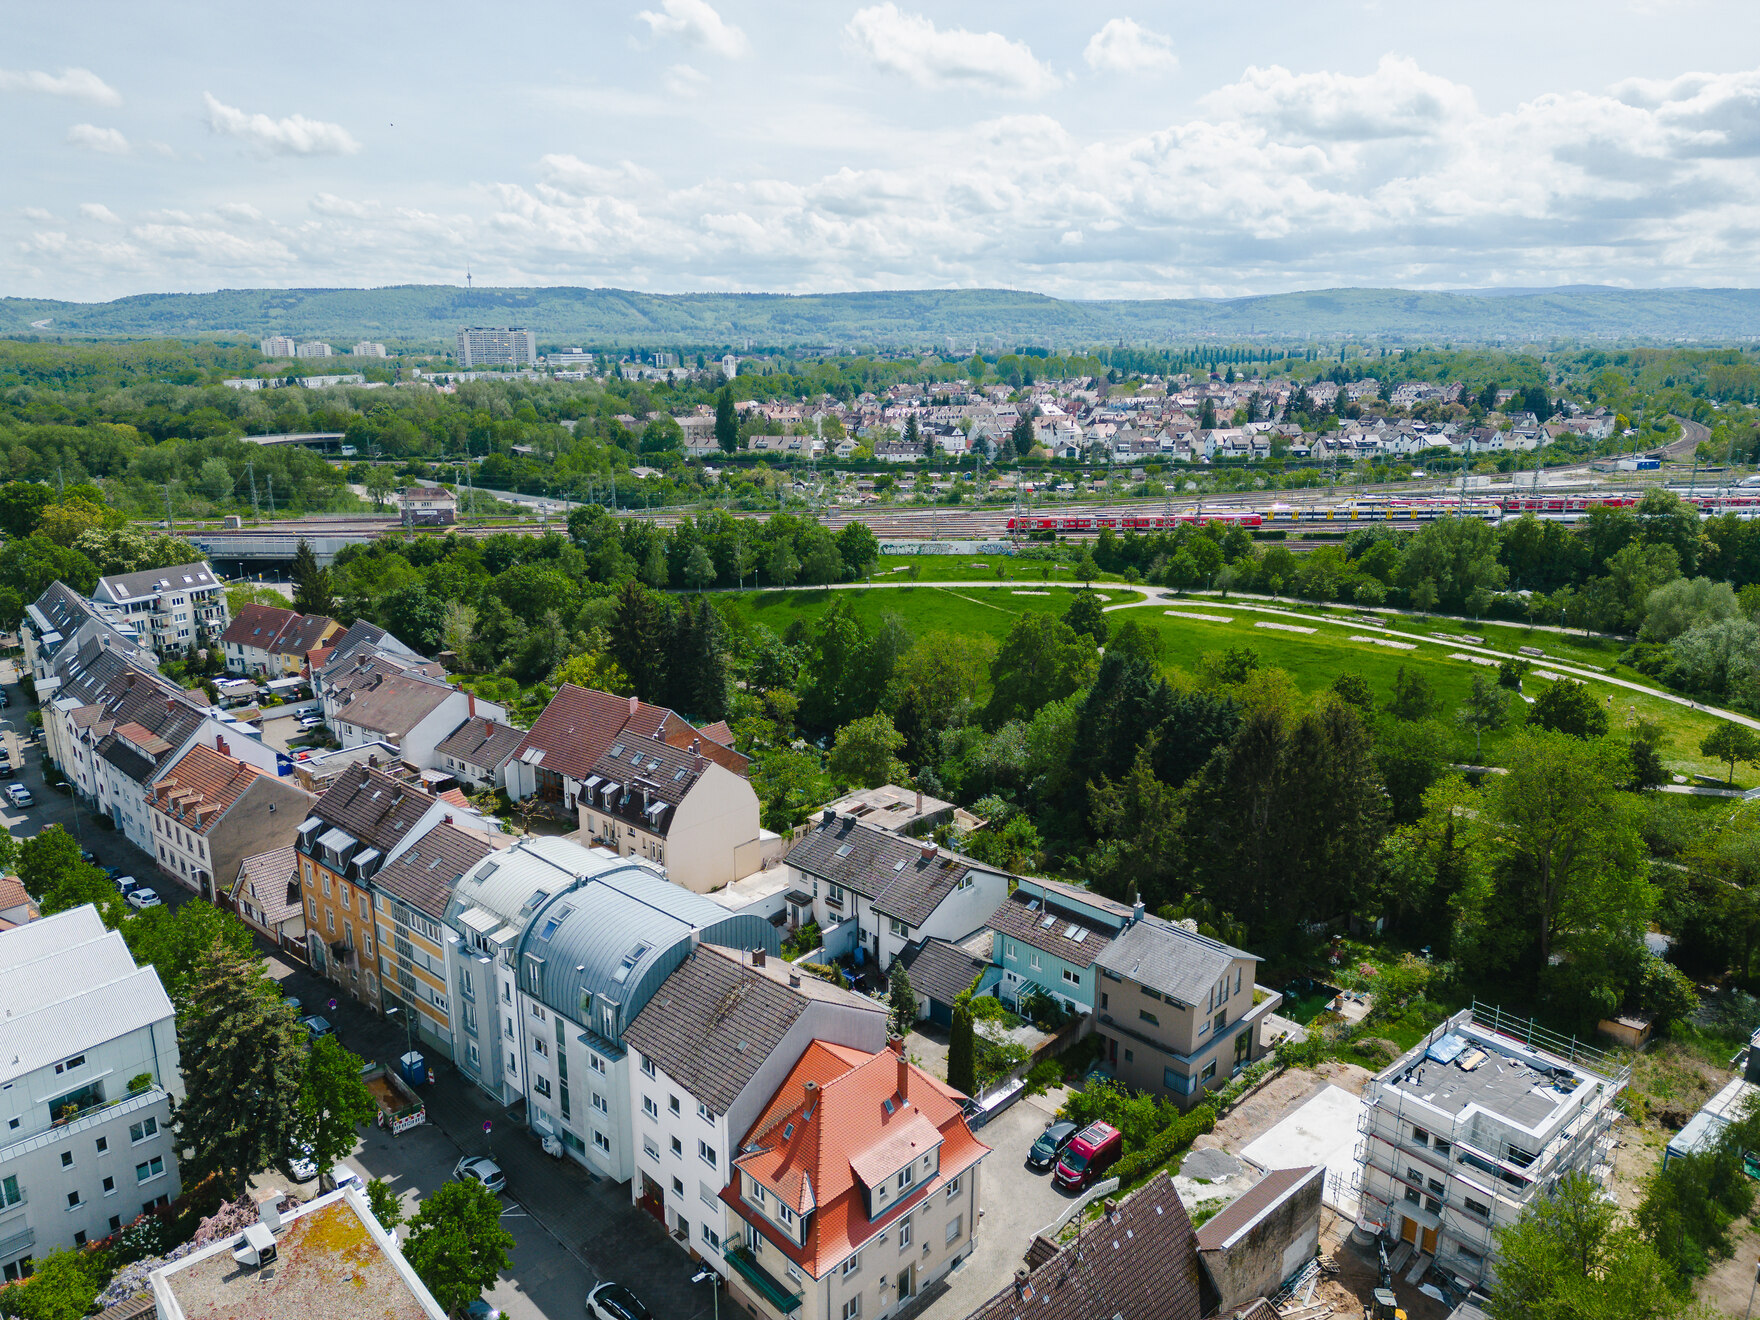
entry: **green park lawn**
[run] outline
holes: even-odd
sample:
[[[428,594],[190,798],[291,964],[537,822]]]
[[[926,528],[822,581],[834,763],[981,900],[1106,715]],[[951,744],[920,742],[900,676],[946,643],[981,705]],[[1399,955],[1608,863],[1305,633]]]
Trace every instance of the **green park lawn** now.
[[[1166,668],[1193,671],[1202,653],[1241,645],[1257,652],[1263,663],[1287,670],[1300,691],[1311,694],[1328,686],[1341,672],[1356,671],[1383,697],[1391,696],[1396,673],[1402,666],[1423,673],[1442,703],[1442,717],[1446,722],[1467,697],[1474,672],[1493,673],[1491,669],[1448,658],[1451,647],[1440,641],[1422,642],[1411,652],[1351,640],[1347,628],[1319,623],[1313,635],[1255,627],[1255,622],[1291,622],[1243,610],[1234,622],[1224,624],[1167,618],[1160,604],[1108,613],[1113,627],[1129,617],[1161,634]],[[1663,758],[1675,773],[1712,775],[1721,783],[1725,767],[1700,755],[1697,747],[1717,718],[1670,702],[1590,680],[1598,695],[1613,694],[1612,723],[1617,729],[1630,711],[1657,722],[1663,731]],[[1385,623],[1407,634],[1450,631],[1438,621],[1399,618]],[[1483,762],[1498,765],[1511,734],[1504,732],[1485,736]],[[1177,612],[1235,614],[1199,597],[1173,603]],[[1472,760],[1473,738],[1461,731],[1447,752],[1454,760]],[[1506,641],[1483,628],[1461,626],[1458,631],[1476,633],[1502,648]],[[1536,633],[1536,643],[1564,660],[1567,649],[1545,646],[1555,635]],[[1534,696],[1546,682],[1530,675],[1524,687]],[[1751,786],[1754,776],[1738,768],[1736,787]],[[1281,607],[1319,614],[1292,603]]]
[[[913,565],[918,568],[920,581],[996,581],[996,570],[1000,566],[1012,582],[1042,583],[1041,570],[1048,570],[1049,582],[1073,582],[1073,570],[1080,557],[1082,547],[1076,547],[1055,561],[975,554],[945,555],[881,555],[871,571],[868,580],[875,582],[910,580],[907,571]],[[1095,581],[1122,581],[1116,574],[1099,574]]]
[[[819,617],[836,597],[846,598],[856,617],[870,628],[877,626],[884,614],[897,614],[915,636],[934,631],[988,635],[1000,642],[1021,614],[1050,613],[1060,617],[1069,609],[1074,588],[1046,586],[1035,581],[1005,586],[975,584],[970,588],[945,588],[907,584],[883,589],[830,591],[818,589],[720,594],[725,608],[739,621],[761,623],[781,635],[796,618],[811,622]],[[1110,603],[1142,599],[1140,593],[1114,588],[1096,591]],[[1047,592],[1022,595],[1015,592]]]

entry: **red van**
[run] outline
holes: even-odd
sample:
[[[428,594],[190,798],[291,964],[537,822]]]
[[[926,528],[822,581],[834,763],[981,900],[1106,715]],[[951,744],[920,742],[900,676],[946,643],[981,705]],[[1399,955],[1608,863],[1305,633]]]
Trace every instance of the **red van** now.
[[[1056,1181],[1060,1186],[1073,1190],[1084,1188],[1102,1175],[1120,1157],[1122,1146],[1121,1133],[1109,1124],[1097,1121],[1085,1128],[1072,1139],[1059,1158],[1055,1172]]]

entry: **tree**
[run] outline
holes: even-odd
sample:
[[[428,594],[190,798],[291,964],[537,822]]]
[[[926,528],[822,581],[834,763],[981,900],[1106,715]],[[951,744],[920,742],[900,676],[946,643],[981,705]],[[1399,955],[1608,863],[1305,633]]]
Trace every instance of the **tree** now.
[[[1726,787],[1733,786],[1733,774],[1737,762],[1760,762],[1760,741],[1750,729],[1721,719],[1700,743],[1700,751],[1702,755],[1727,764]]]
[[[432,655],[438,650],[446,620],[445,604],[434,597],[421,582],[412,582],[388,592],[379,602],[376,611],[381,626],[411,648],[425,655]]]
[[[1387,704],[1387,712],[1397,719],[1412,722],[1428,719],[1436,710],[1438,702],[1431,684],[1421,671],[1415,670],[1408,672],[1402,665],[1396,672],[1393,693]]]
[[[336,607],[330,570],[319,566],[314,553],[303,536],[297,544],[292,573],[295,590],[292,607],[302,613],[326,616],[332,615]]]
[[[906,969],[902,963],[895,963],[889,975],[888,999],[889,1013],[889,1029],[892,1035],[906,1036],[914,1027],[917,1013],[918,1001],[910,982]]]
[[[827,537],[811,546],[802,561],[800,569],[802,580],[811,585],[827,585],[841,579],[845,567],[833,538]]]
[[[1621,1223],[1619,1207],[1604,1200],[1596,1183],[1576,1172],[1563,1178],[1551,1195],[1531,1201],[1515,1224],[1494,1228],[1498,1266],[1487,1309],[1496,1320],[1557,1320],[1561,1317],[1631,1320],[1659,1320],[1681,1314],[1686,1309],[1671,1288],[1673,1273],[1637,1230]]]
[[[1082,589],[1075,592],[1070,606],[1063,616],[1063,621],[1077,634],[1092,638],[1095,646],[1105,646],[1108,638],[1108,625],[1102,613],[1101,598],[1090,590]]]
[[[1472,677],[1471,690],[1466,700],[1456,712],[1456,720],[1458,724],[1473,731],[1475,735],[1475,756],[1482,756],[1482,735],[1486,730],[1494,731],[1502,728],[1508,719],[1509,699],[1504,690],[1482,673],[1475,672]]]
[[[827,759],[827,770],[840,787],[860,786],[870,788],[899,781],[905,777],[905,766],[898,760],[897,753],[905,744],[905,739],[896,729],[890,716],[882,712],[847,723],[837,733],[835,743]]]
[[[382,510],[389,501],[396,488],[395,476],[389,466],[382,464],[374,464],[369,467],[365,484],[375,511]]]
[[[21,541],[33,535],[37,529],[43,511],[54,499],[54,493],[48,485],[36,482],[13,481],[0,488],[0,528],[10,540]]]
[[[792,585],[801,569],[801,562],[795,555],[791,539],[785,535],[777,538],[764,560],[764,571],[771,584],[775,586],[786,587]]]
[[[667,677],[672,629],[671,613],[667,599],[635,581],[626,581],[617,594],[608,632],[609,653],[632,683],[635,694],[649,702],[663,699]]]
[[[182,1010],[217,948],[246,961],[254,955],[252,931],[234,915],[208,903],[189,902],[174,909],[162,906],[135,913],[121,924],[124,939],[137,964],[153,966],[168,996]]]
[[[1075,568],[1075,577],[1086,584],[1091,585],[1093,581],[1099,574],[1099,569],[1091,548],[1084,548],[1082,555]]]
[[[456,600],[449,600],[445,603],[441,637],[443,647],[460,658],[460,663],[465,663],[474,642],[478,613],[475,607]]]
[[[1634,717],[1628,721],[1628,736],[1627,747],[1632,771],[1629,786],[1635,791],[1647,791],[1655,789],[1668,781],[1668,773],[1661,756],[1663,733],[1660,723],[1640,717]]]
[[[1095,667],[1094,649],[1090,642],[1077,636],[1068,624],[1044,614],[1023,614],[1011,629],[990,667],[993,691],[985,716],[986,727],[996,729],[1011,719],[1026,718],[1046,703],[1068,696],[1091,680]]]
[[[1599,739],[1607,733],[1608,717],[1604,704],[1597,702],[1588,684],[1561,679],[1540,693],[1528,710],[1527,723],[1531,726],[1567,734],[1580,739]]]
[[[714,433],[718,444],[725,453],[731,454],[737,452],[739,445],[739,426],[734,400],[730,386],[723,386],[716,398]]]
[[[193,1152],[184,1173],[192,1185],[214,1173],[229,1192],[237,1195],[254,1173],[285,1157],[299,1129],[299,1096],[306,1069],[307,1039],[291,1008],[270,986],[259,962],[217,945],[194,975],[187,1005],[178,1017],[178,1042],[186,1094],[173,1117],[181,1148]]]
[[[947,1065],[947,1081],[953,1089],[969,1096],[976,1092],[976,1072],[974,1023],[969,990],[957,998],[953,1006]]]
[[[402,1254],[443,1309],[450,1314],[458,1314],[493,1284],[501,1271],[507,1267],[514,1240],[500,1225],[502,1206],[496,1195],[474,1181],[456,1180],[444,1184],[424,1200],[410,1222]]]
[[[382,1178],[373,1178],[366,1185],[366,1196],[371,1210],[379,1225],[389,1234],[399,1225],[405,1221],[401,1201],[395,1190]]]
[[[6,1287],[4,1294],[4,1314],[24,1320],[80,1320],[89,1313],[108,1273],[91,1251],[56,1249],[32,1262],[30,1275],[25,1281]]]
[[[1331,692],[1340,700],[1358,709],[1364,717],[1372,716],[1376,703],[1373,690],[1365,677],[1354,671],[1343,671],[1336,676],[1330,687]]]
[[[1416,582],[1410,589],[1409,594],[1412,605],[1422,614],[1429,614],[1436,606],[1438,599],[1438,589],[1434,579],[1425,578]]]
[[[1021,457],[1028,456],[1036,443],[1033,424],[1030,416],[1024,410],[1017,418],[1011,430],[1010,441],[1016,454]]]
[[[312,1157],[321,1179],[328,1174],[339,1158],[352,1150],[357,1140],[357,1127],[375,1117],[376,1104],[361,1079],[364,1063],[329,1034],[312,1041],[298,1098],[298,1128],[300,1138],[312,1147]]]
[[[697,543],[691,550],[683,571],[685,585],[696,590],[700,593],[703,587],[711,584],[715,581],[716,573],[714,562],[705,546]]]
[[[836,547],[844,566],[857,578],[865,577],[879,555],[880,549],[878,540],[873,532],[864,522],[850,522],[836,534]]]

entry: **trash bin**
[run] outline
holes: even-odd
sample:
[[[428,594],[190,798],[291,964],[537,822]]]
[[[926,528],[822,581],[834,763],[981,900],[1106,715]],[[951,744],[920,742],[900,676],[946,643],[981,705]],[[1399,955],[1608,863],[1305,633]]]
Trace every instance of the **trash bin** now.
[[[426,1082],[428,1075],[424,1057],[421,1053],[412,1051],[401,1056],[400,1063],[401,1072],[405,1081],[412,1085],[420,1085]]]

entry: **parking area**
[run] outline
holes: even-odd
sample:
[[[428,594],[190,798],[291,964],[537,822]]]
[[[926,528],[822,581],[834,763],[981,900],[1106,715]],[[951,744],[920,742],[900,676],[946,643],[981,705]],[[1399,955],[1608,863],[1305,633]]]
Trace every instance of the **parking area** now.
[[[1070,1206],[1071,1198],[1057,1189],[1049,1173],[1036,1173],[1026,1167],[1025,1158],[1031,1146],[1053,1117],[1065,1093],[1059,1088],[1045,1095],[1021,1099],[978,1131],[978,1138],[993,1149],[983,1162],[980,1184],[980,1223],[973,1254],[946,1279],[944,1287],[928,1290],[916,1315],[934,1320],[961,1320],[986,1300],[1019,1269],[1034,1234]]]

